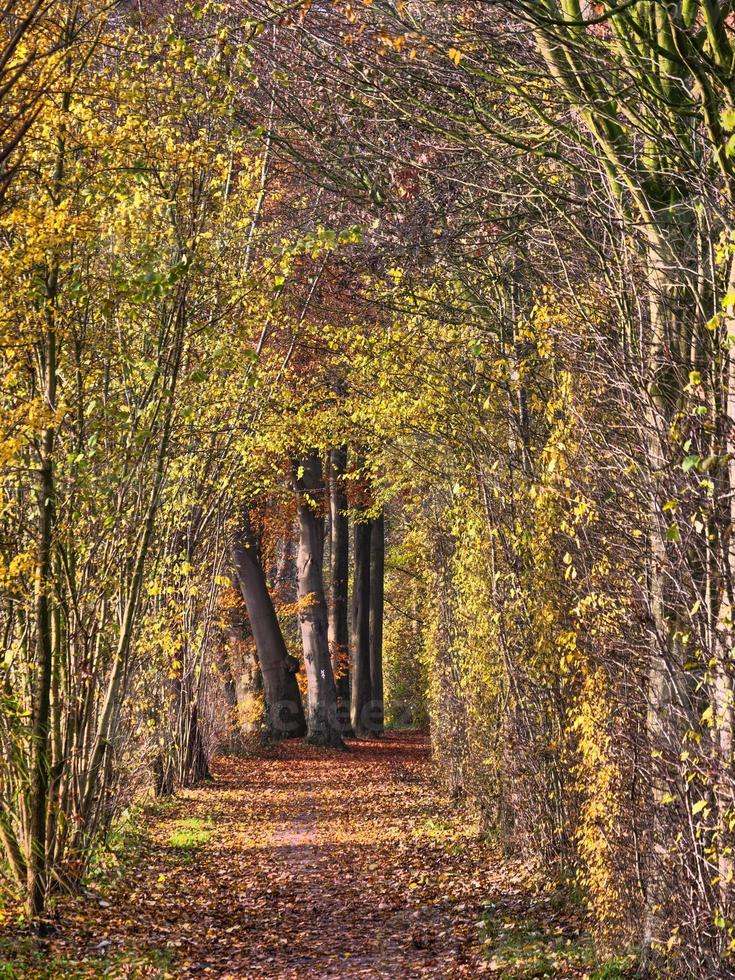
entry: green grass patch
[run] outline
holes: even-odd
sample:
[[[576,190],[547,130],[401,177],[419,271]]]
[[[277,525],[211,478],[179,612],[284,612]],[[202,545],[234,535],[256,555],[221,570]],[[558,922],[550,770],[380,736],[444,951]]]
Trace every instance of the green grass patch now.
[[[563,975],[563,968],[591,968],[595,962],[594,947],[588,937],[573,937],[565,935],[562,929],[546,925],[532,918],[513,920],[490,909],[484,919],[481,929],[483,943],[493,969],[499,972],[501,977],[517,980],[532,980]]]
[[[92,853],[84,881],[86,885],[103,894],[107,893],[124,878],[134,864],[147,838],[143,807],[135,806],[124,812],[110,829],[105,839],[101,840]]]
[[[423,720],[405,723],[398,720],[385,719],[385,729],[386,733],[413,733],[422,734],[427,731],[427,723]]]
[[[445,820],[435,817],[427,817],[423,822],[419,829],[422,831],[424,836],[436,841],[452,841],[456,835],[456,829],[452,824]]]
[[[112,978],[116,977],[145,978],[149,980],[167,980],[175,975],[175,956],[167,949],[153,948],[118,951],[108,956],[94,953],[83,959],[49,953],[47,946],[28,934],[8,939],[0,939],[0,980],[57,980],[62,977],[78,980],[93,978]]]
[[[176,976],[176,953],[166,948],[150,947],[91,949],[85,956],[70,944],[71,952],[63,951],[63,946],[52,939],[40,939],[28,931],[20,906],[11,902],[0,932],[0,980],[55,980],[64,976],[76,980],[119,977],[164,980]],[[133,871],[143,858],[149,838],[149,824],[167,808],[158,801],[134,806],[120,816],[105,838],[95,847],[83,884],[85,889],[92,889],[92,899],[104,895],[113,905],[116,887]],[[201,821],[178,821],[185,836],[208,826]],[[64,900],[62,895],[51,902],[51,908]]]
[[[196,818],[188,818],[175,821],[175,827],[169,837],[169,845],[174,848],[186,851],[194,850],[206,844],[210,839],[213,833],[213,826],[211,820],[206,821]]]
[[[105,973],[100,974],[105,977],[137,977],[154,978],[154,980],[166,980],[176,975],[175,967],[177,959],[169,949],[151,948],[142,951],[124,951],[106,960],[103,965]]]
[[[89,971],[84,972],[66,957],[50,955],[29,937],[20,937],[11,941],[5,940],[0,941],[0,980],[27,980],[27,978],[38,978],[38,980],[49,980],[56,977],[68,977],[77,978],[89,975]]]
[[[600,961],[591,936],[572,929],[552,914],[547,922],[541,915],[532,914],[514,918],[501,908],[489,905],[480,925],[481,940],[491,967],[505,980],[538,980],[578,974],[583,971],[590,980],[628,980],[634,976],[636,961],[634,956],[626,956]]]
[[[635,975],[638,965],[638,957],[632,954],[622,956],[613,957],[595,968],[590,975],[590,980],[628,980]]]
[[[474,841],[479,834],[479,826],[467,821],[453,818],[446,819],[435,813],[425,817],[418,822],[413,831],[413,835],[418,842],[429,840],[438,844],[448,853],[456,855],[463,853]]]

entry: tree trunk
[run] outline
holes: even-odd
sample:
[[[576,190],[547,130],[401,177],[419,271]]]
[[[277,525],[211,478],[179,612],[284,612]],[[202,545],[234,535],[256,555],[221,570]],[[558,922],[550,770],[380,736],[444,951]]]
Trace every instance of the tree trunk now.
[[[354,524],[354,574],[352,604],[351,669],[352,677],[352,725],[357,738],[370,738],[372,733],[369,728],[369,707],[372,696],[370,673],[370,552],[371,526],[369,522],[364,521]]]
[[[182,781],[182,785],[186,787],[195,786],[204,781],[210,781],[212,777],[210,771],[208,753],[200,726],[198,707],[195,703],[191,708],[188,729],[184,771]]]
[[[294,567],[294,540],[293,529],[289,528],[284,535],[280,554],[277,562],[273,579],[274,590],[285,603],[294,601],[296,593]]]
[[[380,516],[371,522],[369,621],[370,625],[370,664],[371,696],[370,725],[376,735],[384,732],[383,657],[384,576],[385,540],[385,519],[382,510]]]
[[[31,782],[29,806],[30,813],[27,866],[28,871],[27,900],[28,915],[33,921],[43,915],[46,887],[46,867],[45,863],[47,808],[50,768],[49,762],[50,701],[53,661],[50,590],[54,484],[50,445],[53,437],[43,436],[44,449],[39,488],[39,533],[36,593],[37,663],[33,705]]]
[[[348,503],[343,481],[347,458],[347,450],[343,447],[332,450],[330,454],[329,500],[330,512],[330,572],[331,584],[328,611],[328,636],[336,687],[338,719],[344,733],[349,735],[350,723],[349,629],[348,619],[349,541],[349,527],[346,512]]]
[[[298,663],[288,653],[272,601],[268,590],[257,547],[248,516],[244,513],[241,527],[233,534],[231,552],[238,582],[247,610],[262,672],[266,704],[265,717],[266,730],[272,738],[296,738],[306,734],[306,724],[296,674]]]
[[[724,551],[724,566],[714,631],[716,659],[713,706],[717,720],[718,769],[715,789],[720,827],[718,849],[719,890],[724,914],[731,918],[735,900],[733,893],[733,878],[735,874],[735,829],[730,825],[728,834],[725,829],[729,824],[728,816],[735,811],[735,790],[732,777],[732,766],[735,729],[735,705],[733,675],[735,667],[732,626],[726,631],[724,625],[731,622],[735,603],[735,536],[731,533],[735,525],[735,350],[729,345],[727,356],[725,419],[728,466],[721,478],[724,485],[721,495],[724,503],[721,521],[717,522],[720,528],[726,529],[725,541],[718,550]],[[729,340],[735,333],[735,312],[730,305],[724,325],[724,336]],[[735,256],[730,261],[727,289],[727,295],[735,295]]]
[[[342,742],[337,716],[336,692],[328,641],[327,612],[323,580],[324,522],[322,503],[317,497],[325,495],[321,461],[315,453],[308,457],[300,468],[296,483],[298,496],[299,540],[297,563],[299,618],[308,686],[307,714],[308,730],[307,741],[313,744],[339,746]]]
[[[33,706],[27,866],[27,912],[31,920],[38,920],[44,912],[46,891],[46,836],[50,770],[49,740],[51,715],[51,694],[54,656],[51,597],[53,528],[55,513],[55,485],[53,456],[55,445],[55,429],[51,425],[42,431],[40,443],[40,468],[38,490],[38,544],[35,591],[37,664],[33,694]],[[43,365],[44,405],[51,415],[55,412],[57,387],[56,338],[53,314],[49,312],[49,327],[43,345],[41,360]],[[47,287],[49,302],[54,303],[56,294],[56,271],[53,271]]]
[[[153,760],[152,767],[154,782],[154,791],[156,798],[167,798],[173,795],[175,786],[174,770],[171,760],[162,752],[158,752]]]
[[[681,611],[673,594],[671,569],[677,567],[669,554],[665,523],[659,508],[668,491],[659,485],[656,474],[665,474],[670,464],[669,430],[680,401],[679,381],[671,352],[682,329],[676,318],[676,284],[672,284],[656,249],[651,249],[649,257],[649,310],[651,335],[647,366],[649,371],[648,464],[652,482],[649,545],[649,590],[652,624],[647,697],[647,731],[651,755],[652,837],[647,878],[647,905],[643,930],[644,957],[646,961],[662,938],[662,929],[666,928],[662,887],[670,844],[664,817],[667,798],[679,779],[676,765],[684,732],[689,728],[696,730],[699,721],[691,702],[690,680],[683,671],[683,653],[677,640]]]

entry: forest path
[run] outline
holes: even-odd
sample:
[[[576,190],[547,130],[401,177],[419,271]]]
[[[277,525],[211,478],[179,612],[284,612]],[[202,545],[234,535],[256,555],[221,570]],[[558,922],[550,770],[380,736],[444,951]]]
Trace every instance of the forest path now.
[[[427,739],[403,732],[370,742],[351,743],[347,752],[323,751],[293,742],[260,751],[256,757],[218,759],[213,783],[152,807],[144,814],[141,840],[119,879],[102,899],[99,890],[60,906],[57,937],[49,944],[51,955],[90,965],[90,973],[69,971],[73,976],[267,978],[310,980],[325,978],[455,978],[498,975],[489,955],[482,953],[478,920],[489,897],[501,903],[494,914],[506,918],[529,902],[520,879],[439,794],[432,779]]]

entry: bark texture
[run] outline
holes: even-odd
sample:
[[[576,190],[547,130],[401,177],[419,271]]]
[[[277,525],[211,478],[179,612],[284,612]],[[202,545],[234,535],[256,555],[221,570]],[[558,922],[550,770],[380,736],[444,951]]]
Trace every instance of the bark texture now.
[[[238,582],[247,610],[261,668],[266,703],[265,718],[266,731],[272,738],[289,738],[302,737],[306,732],[306,723],[296,675],[298,664],[288,653],[268,589],[255,538],[248,517],[244,514],[240,526],[233,535],[231,549],[232,558]]]
[[[384,730],[383,654],[384,581],[385,547],[385,517],[383,512],[371,522],[369,624],[370,622],[370,668],[371,690],[370,726],[375,734],[381,734]]]
[[[353,730],[358,738],[369,738],[372,734],[369,728],[369,707],[372,696],[370,673],[370,553],[371,526],[369,522],[363,521],[354,524],[354,577],[352,599],[352,626],[351,649],[352,693],[351,709]]]
[[[349,525],[346,511],[348,504],[343,479],[347,461],[347,450],[343,448],[332,449],[330,456],[329,493],[330,523],[330,593],[328,609],[328,636],[336,687],[338,720],[346,733],[350,727],[350,700],[348,594],[349,582]]]
[[[314,452],[300,465],[295,483],[298,496],[299,541],[297,564],[299,619],[308,687],[307,706],[308,742],[321,745],[341,745],[342,741],[337,718],[337,700],[328,639],[327,611],[323,575],[323,563],[325,532],[323,507],[324,487],[321,459]]]

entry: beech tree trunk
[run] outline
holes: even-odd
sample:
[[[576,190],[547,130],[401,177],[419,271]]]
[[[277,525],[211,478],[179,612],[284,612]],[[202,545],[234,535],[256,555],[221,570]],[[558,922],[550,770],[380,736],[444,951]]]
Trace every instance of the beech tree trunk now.
[[[369,727],[369,711],[372,694],[370,671],[370,584],[371,526],[369,522],[364,521],[354,524],[354,575],[352,599],[352,627],[351,650],[352,694],[351,710],[353,731],[358,738],[369,738],[372,734]]]
[[[297,558],[297,568],[299,619],[308,687],[307,706],[308,742],[319,745],[340,746],[342,742],[337,716],[337,699],[328,639],[327,610],[323,577],[323,562],[325,533],[323,508],[324,486],[321,460],[314,452],[302,463],[295,484],[298,495],[299,543]]]
[[[343,447],[332,449],[330,456],[329,495],[330,519],[330,595],[328,609],[328,636],[336,687],[338,720],[345,734],[349,733],[350,725],[349,627],[348,620],[349,548],[349,529],[346,511],[348,505],[343,479],[347,461],[347,450]]]
[[[383,652],[384,583],[385,535],[385,519],[382,510],[380,516],[371,522],[370,572],[369,599],[371,705],[369,716],[371,728],[375,734],[381,734],[384,730]]]
[[[272,738],[295,738],[306,734],[306,725],[299,687],[295,676],[298,669],[298,662],[288,654],[266,581],[254,535],[247,515],[243,515],[241,527],[233,535],[231,552],[238,583],[245,603],[262,672],[266,706],[265,711],[265,728]]]

